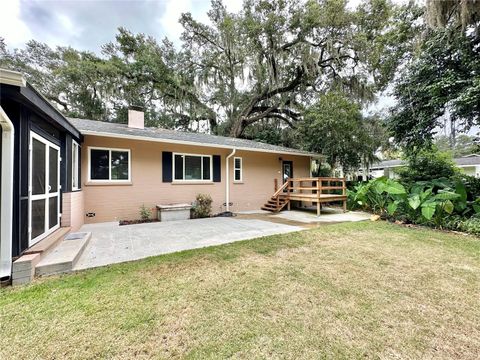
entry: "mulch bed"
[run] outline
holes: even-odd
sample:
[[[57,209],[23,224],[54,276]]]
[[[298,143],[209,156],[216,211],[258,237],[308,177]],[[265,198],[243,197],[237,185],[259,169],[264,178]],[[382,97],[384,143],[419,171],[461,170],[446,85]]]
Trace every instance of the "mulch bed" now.
[[[135,220],[120,220],[119,223],[120,226],[126,225],[130,225],[146,223],[159,222],[159,220],[157,219],[150,219],[144,220],[139,219]]]
[[[144,220],[138,219],[136,220],[120,220],[119,223],[120,226],[127,225],[131,225],[147,223],[158,222],[161,220],[155,219],[150,219]],[[212,217],[233,217],[237,215],[231,212],[223,212],[221,213],[216,214],[209,216]],[[194,219],[197,218],[192,215],[191,219]]]

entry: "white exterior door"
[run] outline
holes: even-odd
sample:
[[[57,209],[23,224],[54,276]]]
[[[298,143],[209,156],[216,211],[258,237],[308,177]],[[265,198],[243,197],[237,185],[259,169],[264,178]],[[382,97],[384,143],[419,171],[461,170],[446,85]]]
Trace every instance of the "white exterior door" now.
[[[29,246],[33,245],[52,232],[60,227],[60,156],[59,147],[35,133],[31,131],[30,136],[30,168],[29,191]]]

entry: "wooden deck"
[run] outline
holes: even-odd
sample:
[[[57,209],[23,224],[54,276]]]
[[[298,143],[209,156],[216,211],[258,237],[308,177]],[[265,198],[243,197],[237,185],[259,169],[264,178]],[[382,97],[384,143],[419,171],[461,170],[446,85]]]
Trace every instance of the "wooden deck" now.
[[[346,211],[346,203],[347,199],[346,192],[346,183],[344,178],[324,177],[317,177],[315,178],[289,178],[272,196],[262,208],[269,211],[277,212],[281,210],[286,206],[290,209],[290,201],[301,201],[316,204],[317,208],[317,215],[321,215],[321,203],[342,202],[344,211]]]

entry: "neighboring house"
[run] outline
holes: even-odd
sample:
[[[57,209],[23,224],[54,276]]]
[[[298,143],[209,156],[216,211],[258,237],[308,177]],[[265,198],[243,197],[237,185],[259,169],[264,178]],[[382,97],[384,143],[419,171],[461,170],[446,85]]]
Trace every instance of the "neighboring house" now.
[[[253,210],[259,209],[281,184],[286,173],[288,177],[309,177],[311,160],[316,154],[247,140],[161,129],[144,128],[143,112],[129,109],[128,125],[80,119],[67,119],[25,81],[21,73],[0,69],[1,179],[1,233],[0,246],[1,269],[0,278],[10,276],[12,257],[39,250],[41,242],[60,227],[68,227],[75,230],[85,223],[113,221],[139,218],[139,208],[143,205],[153,209],[156,204],[191,203],[199,193],[212,195],[214,212]]]
[[[390,178],[398,178],[398,169],[407,165],[405,161],[400,160],[396,160],[388,160],[377,163],[372,165],[370,169],[370,173],[373,178],[377,178],[382,176],[386,176]],[[480,154],[472,154],[469,155],[453,159],[454,163],[464,174],[480,178]]]

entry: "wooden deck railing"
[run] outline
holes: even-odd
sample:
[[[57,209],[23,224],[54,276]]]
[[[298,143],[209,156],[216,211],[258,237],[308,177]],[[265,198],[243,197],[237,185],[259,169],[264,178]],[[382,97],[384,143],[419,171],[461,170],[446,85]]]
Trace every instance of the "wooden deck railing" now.
[[[289,200],[307,201],[308,202],[316,203],[317,207],[317,215],[320,215],[321,207],[321,203],[342,201],[344,211],[346,211],[346,202],[347,198],[346,193],[346,183],[345,178],[325,177],[317,177],[315,178],[288,178],[284,184],[274,194],[278,200],[280,194],[286,189],[286,194]]]
[[[285,182],[272,196],[272,198],[275,198],[276,200],[277,209],[279,207],[280,197],[281,194],[283,194],[284,190],[288,188],[289,183],[287,182]]]

